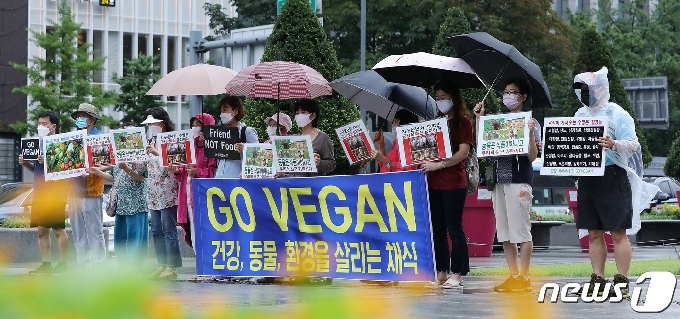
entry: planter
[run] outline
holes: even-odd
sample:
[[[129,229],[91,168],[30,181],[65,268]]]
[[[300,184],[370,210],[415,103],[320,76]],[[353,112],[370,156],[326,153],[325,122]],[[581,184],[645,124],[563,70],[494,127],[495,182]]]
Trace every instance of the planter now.
[[[636,236],[637,244],[639,246],[657,245],[667,243],[675,243],[680,242],[680,220],[642,220],[642,225]]]
[[[547,248],[552,245],[555,246],[579,246],[577,233],[573,226],[575,224],[568,224],[563,221],[532,221],[532,226],[531,231],[533,244],[534,248]],[[502,243],[498,242],[497,238],[494,236],[494,251],[503,251]],[[563,227],[554,228],[555,226],[572,225],[572,227],[564,230],[560,229]]]
[[[466,236],[468,240],[468,252],[470,257],[490,257],[492,252],[495,232],[495,216],[493,210],[493,206],[490,192],[486,190],[486,187],[479,187],[478,192],[468,195],[465,204],[463,216],[463,225]]]
[[[567,223],[563,221],[531,221],[531,231],[533,244],[534,248],[549,247],[551,243],[551,228],[556,226],[560,226]]]
[[[30,263],[43,262],[38,245],[38,232],[37,228],[0,228],[0,250],[2,254],[3,261],[9,263]],[[65,228],[69,239],[68,262],[77,262],[77,257],[73,243],[71,228]],[[56,238],[50,230],[51,244],[51,251],[50,255],[52,262],[58,262],[59,256]],[[106,248],[109,242],[109,228],[103,228]]]

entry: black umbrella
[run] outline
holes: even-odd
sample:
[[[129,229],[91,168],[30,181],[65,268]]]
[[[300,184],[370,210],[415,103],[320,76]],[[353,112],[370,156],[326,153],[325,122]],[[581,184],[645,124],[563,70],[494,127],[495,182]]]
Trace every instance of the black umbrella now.
[[[389,82],[373,70],[368,70],[351,74],[333,81],[329,85],[337,92],[349,100],[362,107],[389,121],[391,121],[398,110],[404,108],[421,117],[427,119],[433,119],[436,115],[436,108],[434,100],[421,88],[408,85]]]
[[[503,83],[508,79],[517,77],[527,79],[531,87],[531,107],[552,107],[550,92],[542,76],[540,67],[525,57],[513,46],[498,40],[485,32],[478,32],[450,37],[448,43],[458,51],[458,56],[469,64],[479,77],[488,82],[496,89],[503,90]]]

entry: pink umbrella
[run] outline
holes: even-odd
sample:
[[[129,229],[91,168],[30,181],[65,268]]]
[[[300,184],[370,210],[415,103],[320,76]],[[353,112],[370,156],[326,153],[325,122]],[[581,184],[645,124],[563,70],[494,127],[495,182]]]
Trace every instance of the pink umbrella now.
[[[315,70],[305,65],[292,62],[280,61],[266,62],[250,66],[239,72],[237,76],[226,86],[226,92],[233,95],[237,95],[249,97],[256,97],[277,99],[310,98],[331,94],[332,90],[325,78]]]
[[[224,87],[238,74],[233,70],[218,66],[206,64],[197,64],[172,71],[163,77],[153,85],[146,95],[165,95],[169,96],[180,95],[215,95],[224,93]]]

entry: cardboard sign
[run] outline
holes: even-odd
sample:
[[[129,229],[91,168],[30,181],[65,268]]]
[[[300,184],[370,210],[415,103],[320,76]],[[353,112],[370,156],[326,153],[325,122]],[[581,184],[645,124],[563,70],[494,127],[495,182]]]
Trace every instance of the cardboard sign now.
[[[311,138],[307,135],[300,135],[298,136],[276,136],[271,138],[276,152],[277,166],[277,172],[294,173],[301,173],[318,172],[315,164]]]
[[[88,155],[88,167],[103,167],[116,165],[113,148],[113,134],[106,134],[94,135],[85,137],[84,140],[86,146],[85,151]]]
[[[448,126],[446,118],[440,118],[429,121],[397,127],[397,138],[400,154],[400,161],[402,166],[408,166],[430,161],[435,160],[449,158],[453,156],[450,143]]]
[[[369,134],[362,120],[357,120],[357,121],[341,127],[337,128],[336,131],[346,155],[351,165],[364,160],[371,158],[373,148],[371,143],[369,141]]]
[[[598,138],[606,135],[608,122],[608,117],[575,118],[569,117],[560,117],[558,118],[546,118],[544,127],[543,158],[543,165],[541,169],[541,175],[569,176],[604,176],[605,164],[605,149],[598,144]]]
[[[240,142],[239,133],[239,128],[235,127],[221,126],[213,126],[207,125],[203,127],[203,132],[205,140],[204,145],[205,157],[210,158],[234,160],[241,160],[241,154],[236,149],[236,144]]]
[[[242,167],[242,178],[264,178],[273,177],[276,171],[276,160],[273,144],[244,143]]]
[[[196,164],[194,139],[192,130],[184,130],[157,134],[156,140],[157,146],[156,148],[159,153],[159,158],[161,166],[167,167],[170,164],[183,165]]]
[[[114,163],[120,163],[139,162],[149,160],[146,151],[147,142],[145,129],[141,127],[137,127],[135,128],[122,129],[110,131],[113,141]]]
[[[76,177],[85,174],[88,161],[88,155],[84,149],[84,139],[87,135],[86,129],[77,131],[47,136],[43,138],[43,142],[41,146],[43,154],[45,154],[44,166],[45,172],[45,180],[56,180]]]
[[[477,153],[478,157],[507,156],[507,155],[526,154],[529,152],[529,138],[528,123],[531,119],[531,112],[514,113],[497,115],[482,116],[478,123],[478,133]]]
[[[39,155],[41,154],[40,149],[40,138],[21,138],[21,153],[24,160],[37,160]]]

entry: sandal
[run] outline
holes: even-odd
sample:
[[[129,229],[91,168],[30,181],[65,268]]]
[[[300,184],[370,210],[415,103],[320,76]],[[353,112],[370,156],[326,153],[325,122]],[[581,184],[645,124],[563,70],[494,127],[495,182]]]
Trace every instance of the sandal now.
[[[449,278],[440,286],[445,289],[450,289],[462,287],[462,278],[460,281],[452,278]]]
[[[178,275],[177,271],[174,269],[166,269],[165,271],[161,273],[158,277],[158,279],[165,280],[176,280]]]

